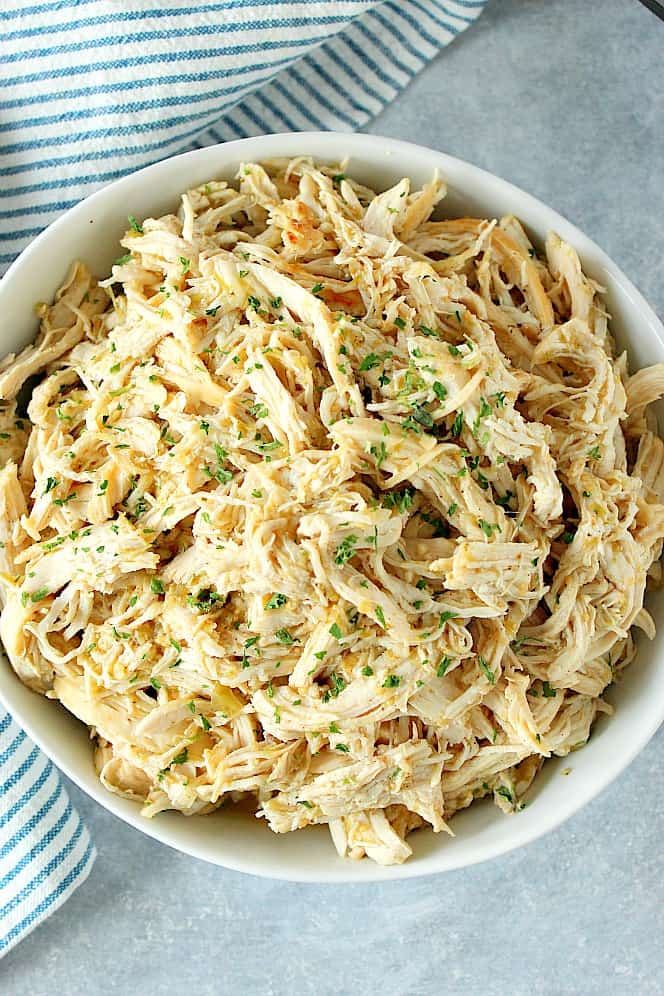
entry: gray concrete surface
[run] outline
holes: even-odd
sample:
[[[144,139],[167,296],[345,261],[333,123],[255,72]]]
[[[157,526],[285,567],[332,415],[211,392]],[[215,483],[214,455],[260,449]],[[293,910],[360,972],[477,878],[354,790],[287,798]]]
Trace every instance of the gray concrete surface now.
[[[485,865],[435,878],[375,886],[319,887],[266,882],[204,865],[151,841],[117,821],[72,787],[72,796],[89,823],[101,854],[91,877],[67,904],[0,963],[0,993],[15,996],[126,994],[276,994],[466,994],[470,996],[525,996],[598,993],[639,995],[664,993],[664,882],[662,765],[663,731],[612,787],[562,828],[521,851]],[[492,0],[479,23],[442,54],[374,124],[370,131],[414,140],[459,155],[521,185],[567,215],[609,252],[662,314],[664,305],[661,259],[664,251],[664,82],[662,76],[664,26],[635,0]]]

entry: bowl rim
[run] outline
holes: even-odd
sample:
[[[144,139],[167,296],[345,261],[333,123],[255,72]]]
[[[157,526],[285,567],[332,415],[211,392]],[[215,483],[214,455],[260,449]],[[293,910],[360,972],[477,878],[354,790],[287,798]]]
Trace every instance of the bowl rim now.
[[[310,154],[316,159],[338,162],[340,145],[350,160],[366,156],[370,161],[393,151],[410,154],[419,167],[439,168],[444,180],[447,173],[462,174],[476,185],[483,183],[498,187],[504,194],[539,215],[581,254],[591,254],[594,260],[624,292],[634,313],[644,319],[650,331],[664,347],[664,325],[636,287],[611,258],[589,237],[557,211],[508,180],[455,156],[410,142],[384,136],[362,133],[306,131],[259,135],[184,152],[133,171],[90,194],[53,221],[17,257],[0,280],[0,301],[17,273],[30,266],[34,256],[64,228],[105,199],[114,200],[122,190],[130,191],[138,178],[151,173],[155,178],[181,165],[219,153],[218,172],[222,172],[245,159],[258,160],[269,157]],[[92,778],[69,759],[65,748],[46,744],[38,723],[24,715],[17,696],[12,693],[14,682],[19,682],[0,646],[0,703],[63,773],[106,810],[148,836],[176,850],[226,868],[266,878],[311,883],[352,883],[406,879],[456,870],[496,858],[536,840],[556,828],[602,792],[640,753],[664,720],[664,697],[648,723],[639,725],[633,743],[607,768],[599,769],[592,785],[557,808],[544,808],[537,827],[521,830],[517,822],[509,839],[487,846],[478,846],[476,854],[455,859],[453,849],[447,852],[443,867],[435,867],[435,859],[419,862],[412,859],[403,864],[386,868],[372,863],[372,874],[353,875],[354,862],[344,861],[342,868],[331,865],[321,870],[282,871],[278,865],[269,869],[265,862],[257,864],[250,854],[246,858],[212,854],[193,836],[185,841],[177,840],[155,820],[142,818],[138,806],[128,810],[124,801],[105,789],[91,767]],[[308,143],[316,148],[310,153],[302,153]]]

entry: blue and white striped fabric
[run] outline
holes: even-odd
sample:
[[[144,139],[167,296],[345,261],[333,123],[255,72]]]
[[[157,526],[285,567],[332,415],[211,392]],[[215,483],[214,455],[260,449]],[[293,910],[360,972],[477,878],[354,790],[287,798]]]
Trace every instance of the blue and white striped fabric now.
[[[261,133],[321,129],[352,130],[362,126],[394,98],[427,62],[479,16],[487,0],[298,0],[223,0],[193,3],[176,0],[8,0],[0,12],[0,273],[52,219],[99,187],[128,172],[175,153],[227,140]],[[0,709],[0,873],[0,954],[57,907],[86,876],[94,859],[93,846],[51,765]]]
[[[46,757],[6,713],[0,721],[0,956],[64,902],[68,896],[87,876],[92,867],[95,853],[88,831],[77,812],[73,808],[58,772]]]

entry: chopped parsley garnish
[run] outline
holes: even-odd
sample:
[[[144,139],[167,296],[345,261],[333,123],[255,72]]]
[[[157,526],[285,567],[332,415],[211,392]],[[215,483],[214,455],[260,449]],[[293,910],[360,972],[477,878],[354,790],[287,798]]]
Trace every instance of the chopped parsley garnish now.
[[[165,594],[165,589],[163,584],[161,580],[157,578],[152,577],[150,581],[150,587],[152,592],[158,594]]]
[[[497,788],[496,793],[497,794],[505,798],[510,804],[514,805],[514,800],[512,794],[509,789],[505,786],[501,786]]]
[[[329,628],[329,632],[335,639],[340,640],[344,637],[341,629],[337,623],[333,623]]]
[[[133,215],[129,215],[128,218],[129,225],[131,230],[138,234],[143,235],[144,231],[142,226]]]
[[[171,765],[176,764],[184,764],[188,759],[188,748],[184,746],[183,750],[174,756],[171,762]]]
[[[275,637],[280,644],[287,646],[292,646],[295,642],[299,642],[298,639],[293,637],[288,630],[284,628],[280,628],[275,633]]]
[[[335,551],[334,558],[335,563],[340,566],[344,565],[354,556],[355,552],[354,548],[358,541],[358,537],[352,534],[348,534],[337,547]]]
[[[331,686],[329,693],[332,698],[336,698],[343,691],[346,686],[346,682],[344,678],[336,672],[332,672],[330,675],[330,680]]]
[[[215,317],[220,307],[221,306],[214,306],[216,307],[212,307],[205,310],[205,314],[206,316]]]
[[[97,496],[103,496],[106,492],[108,488],[109,480],[103,479],[99,486],[99,491]]]
[[[262,403],[256,403],[249,407],[250,414],[257,418],[265,418],[269,415],[269,411],[266,405]]]
[[[442,611],[439,616],[439,628],[442,628],[448,621],[453,619],[458,618],[458,614],[454,612],[450,611]]]
[[[453,436],[459,437],[463,428],[464,422],[464,415],[463,410],[459,410],[456,415],[453,422],[451,431]]]
[[[372,667],[369,665],[363,665],[361,672],[364,677],[373,676],[374,672]]]
[[[317,282],[317,283],[313,285],[311,289],[311,293],[315,295],[321,292],[324,288],[324,287],[323,283]]]
[[[542,681],[542,694],[544,698],[551,698],[556,697],[556,689],[551,687],[548,681]]]
[[[394,325],[398,328],[402,330],[405,329],[406,325],[406,321],[400,317],[396,317],[394,320]]]
[[[180,256],[179,261],[181,265],[183,274],[189,270],[190,266],[190,260],[184,257]]]
[[[149,682],[152,687],[156,690],[158,690],[162,687],[161,683],[157,678],[151,677]]]
[[[186,601],[188,606],[194,608],[202,613],[208,613],[217,607],[221,607],[226,603],[226,598],[210,588],[201,588],[196,595],[188,595]]]
[[[265,606],[266,610],[275,610],[283,607],[286,603],[288,601],[287,596],[281,593],[274,593],[269,599]]]
[[[383,507],[397,509],[402,515],[413,505],[413,496],[411,491],[407,489],[390,492],[384,495],[382,503]]]
[[[458,504],[454,501],[448,508],[447,513],[450,517],[454,515],[458,508]]]
[[[486,661],[482,655],[478,655],[478,662],[480,669],[491,685],[495,685],[495,675],[488,665]]]
[[[428,327],[424,325],[419,325],[419,332],[423,335],[429,337],[437,337],[437,332]]]
[[[444,401],[447,395],[447,389],[442,383],[438,381],[433,381],[432,388],[437,399],[441,401]]]
[[[46,494],[52,490],[59,484],[58,480],[54,478],[49,476],[47,479],[45,488],[43,493]]]
[[[381,687],[388,688],[394,688],[398,687],[401,683],[401,677],[393,674],[388,674],[383,682]]]
[[[379,445],[370,445],[370,453],[376,460],[376,465],[377,469],[380,469],[388,455],[388,452],[384,442],[382,440]]]
[[[126,264],[128,262],[132,259],[132,253],[130,252],[118,258],[114,261],[114,265],[118,265],[118,266]]]
[[[595,460],[601,460],[601,452],[600,447],[597,445],[593,447],[588,451],[588,456]]]
[[[437,677],[441,678],[444,676],[453,660],[449,656],[445,655],[439,664],[436,673]]]
[[[57,506],[62,507],[66,505],[70,501],[74,500],[77,496],[76,491],[71,494],[64,499],[56,498],[53,499],[53,503]]]
[[[457,346],[452,344],[448,344],[448,350],[451,356],[456,356],[461,355],[461,350]]]
[[[413,410],[412,415],[415,421],[426,428],[431,428],[434,424],[434,420],[430,412],[426,409],[420,406],[415,406]]]
[[[34,603],[41,601],[49,595],[49,591],[47,587],[42,587],[30,595],[30,600]]]
[[[261,452],[266,452],[274,450],[280,448],[283,444],[277,440],[267,442],[265,441],[258,441],[258,447]]]
[[[376,606],[375,610],[375,614],[376,618],[383,628],[387,628],[387,626],[383,610],[381,606]]]
[[[349,749],[348,745],[342,743],[338,743],[340,744],[335,745],[335,749],[338,751],[345,753],[349,753]]]
[[[482,518],[478,519],[478,524],[487,537],[491,538],[495,530],[501,532],[501,528],[499,524],[491,524]]]
[[[563,533],[562,538],[563,542],[567,545],[570,545],[573,541],[576,534],[576,530],[568,530]]]
[[[362,360],[359,366],[359,372],[366,372],[380,365],[381,361],[381,357],[374,353],[368,353]]]

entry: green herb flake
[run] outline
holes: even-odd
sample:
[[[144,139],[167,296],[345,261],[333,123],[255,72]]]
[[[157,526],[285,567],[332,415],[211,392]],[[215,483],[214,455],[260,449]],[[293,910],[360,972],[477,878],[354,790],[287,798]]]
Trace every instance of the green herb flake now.
[[[458,618],[458,614],[454,612],[450,611],[442,611],[439,616],[439,628],[442,628],[445,624],[447,622],[453,619]]]
[[[381,357],[374,353],[368,353],[362,360],[358,368],[359,372],[367,372],[381,364]]]
[[[381,441],[379,445],[370,445],[370,454],[376,459],[376,468],[380,469],[388,455],[388,451],[383,441]]]
[[[464,415],[463,410],[459,410],[456,415],[453,422],[451,432],[454,437],[459,437],[463,428],[464,424]]]
[[[482,655],[478,655],[478,662],[480,669],[491,685],[495,685],[495,675],[488,665],[485,659]]]
[[[449,667],[453,660],[447,655],[445,655],[438,665],[436,673],[437,677],[442,678],[446,673]]]
[[[501,531],[500,524],[491,524],[482,518],[478,519],[478,525],[489,539],[490,539],[495,531]]]
[[[355,553],[355,546],[358,541],[358,536],[349,533],[336,548],[334,556],[334,560],[337,565],[342,566],[352,559]]]
[[[270,610],[274,610],[282,608],[286,604],[288,600],[287,596],[281,593],[274,593],[268,600],[265,606],[265,609]]]

